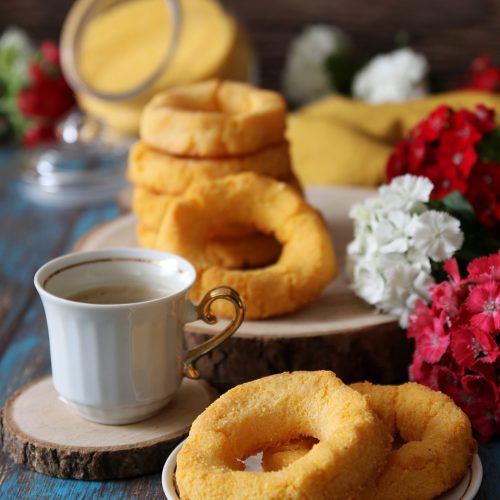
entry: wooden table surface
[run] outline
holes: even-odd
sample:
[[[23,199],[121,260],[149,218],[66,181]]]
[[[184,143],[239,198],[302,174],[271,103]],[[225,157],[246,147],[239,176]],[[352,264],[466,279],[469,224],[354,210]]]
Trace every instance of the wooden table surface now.
[[[59,255],[69,252],[76,241],[96,224],[116,217],[120,212],[113,202],[86,209],[72,210],[57,210],[34,205],[21,197],[16,188],[15,152],[0,151],[0,407],[18,389],[30,382],[50,373],[50,363],[47,330],[42,305],[33,287],[33,276],[37,268],[47,261]],[[25,470],[14,464],[4,453],[0,451],[0,499],[32,498],[41,499],[119,499],[124,498],[151,499],[163,497],[159,474],[119,481],[95,482],[58,479]],[[477,498],[483,500],[500,499],[500,438],[489,444],[480,446],[479,451],[484,470],[483,482]]]

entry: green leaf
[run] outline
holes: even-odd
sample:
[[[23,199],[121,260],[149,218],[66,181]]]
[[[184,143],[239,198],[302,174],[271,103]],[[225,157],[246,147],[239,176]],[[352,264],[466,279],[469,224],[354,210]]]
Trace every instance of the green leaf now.
[[[332,54],[325,60],[325,67],[330,77],[331,85],[338,92],[349,96],[351,92],[352,81],[356,72],[357,68],[352,59],[350,52],[346,50]]]
[[[461,230],[464,234],[464,242],[461,248],[454,254],[462,273],[466,272],[467,265],[475,258],[497,252],[500,247],[500,242],[489,229],[482,224],[477,218],[473,208],[460,192],[456,191],[450,193],[445,197],[438,201],[432,200],[427,204],[430,209],[447,212],[460,221]],[[433,267],[433,274],[437,280],[441,276],[439,266]]]
[[[483,162],[500,163],[500,129],[496,127],[496,129],[489,133],[484,135],[483,139],[476,145],[476,151],[479,157]]]

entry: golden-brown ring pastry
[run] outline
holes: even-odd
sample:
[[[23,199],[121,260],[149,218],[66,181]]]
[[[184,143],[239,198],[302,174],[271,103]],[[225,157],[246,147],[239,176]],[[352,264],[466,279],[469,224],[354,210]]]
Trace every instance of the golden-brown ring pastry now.
[[[248,171],[252,171],[281,180],[286,181],[291,178],[292,174],[288,142],[283,141],[252,154],[228,158],[218,158],[212,159],[194,158],[171,155],[150,147],[142,141],[138,141],[132,146],[129,156],[128,178],[132,183],[160,193],[175,195],[181,194],[195,182],[211,180],[228,175]]]
[[[392,451],[381,474],[373,481],[356,498],[364,500],[426,500],[437,496],[454,486],[464,475],[471,462],[476,445],[472,436],[470,423],[467,417],[448,396],[415,383],[409,383],[398,386],[390,386],[374,385],[367,382],[351,384],[351,387],[366,396],[370,405],[392,435],[401,437],[404,442],[401,447]],[[305,446],[295,445],[292,451],[281,448],[264,450],[262,467],[267,471],[278,470],[307,453],[311,445],[304,442]]]
[[[330,235],[323,219],[319,213],[307,204],[300,194],[288,185],[254,173],[245,173],[226,177],[207,183],[196,184],[181,197],[173,203],[166,214],[159,232],[157,243],[164,250],[181,255],[193,263],[199,274],[190,293],[194,301],[200,300],[206,291],[222,283],[237,290],[247,304],[247,318],[263,318],[287,313],[295,310],[315,299],[336,274],[336,261]],[[203,251],[212,235],[220,233],[222,227],[238,223],[251,224],[258,232],[274,236],[283,247],[278,261],[272,265],[261,269],[235,270],[213,265],[207,258]],[[226,317],[232,313],[224,304],[214,304],[215,312]]]
[[[230,269],[246,269],[263,267],[274,263],[279,257],[281,250],[281,246],[273,237],[255,233],[239,238],[217,238],[209,241],[203,250],[205,258],[215,265]],[[151,228],[146,225],[139,223],[137,226],[137,236],[139,244],[143,247],[159,250],[165,250],[162,245],[157,243],[158,239],[158,235],[157,230]]]
[[[246,499],[272,500],[313,499],[343,500],[353,497],[366,481],[378,474],[391,448],[391,437],[371,410],[365,398],[344,384],[330,371],[284,373],[270,376],[240,385],[226,392],[206,409],[193,423],[188,437],[177,457],[176,481],[182,498],[193,500]],[[271,444],[301,435],[314,437],[320,441],[308,454],[281,471],[271,472],[245,472],[242,460]]]
[[[159,93],[147,104],[142,113],[140,124],[140,138],[149,145],[172,154],[199,157],[221,157],[253,153],[283,140],[286,123],[286,104],[282,96],[276,92],[260,89],[249,84],[230,81],[209,80],[209,81],[178,87]]]

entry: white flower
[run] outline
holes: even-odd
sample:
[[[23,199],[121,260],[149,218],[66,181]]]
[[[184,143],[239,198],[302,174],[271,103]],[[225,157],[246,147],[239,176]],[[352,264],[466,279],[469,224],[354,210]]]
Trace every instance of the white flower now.
[[[302,104],[331,93],[333,89],[331,78],[327,71],[325,64],[327,59],[331,55],[347,51],[350,45],[347,35],[340,29],[326,25],[319,24],[307,27],[303,32],[292,41],[286,58],[283,79],[283,87],[285,95],[295,103]]]
[[[412,310],[418,297],[427,301],[429,294],[429,290],[434,283],[433,279],[427,271],[417,266],[406,263],[398,263],[386,270],[386,293],[380,305],[383,310],[399,317],[399,323],[402,328],[407,328],[408,317]]]
[[[432,182],[425,178],[408,175],[394,178],[390,185],[380,187],[378,196],[352,206],[350,215],[354,223],[354,239],[347,247],[347,264],[356,294],[381,310],[398,316],[401,326],[406,327],[409,314],[418,298],[428,300],[429,290],[433,284],[431,260],[442,261],[450,258],[463,242],[463,234],[458,220],[444,212],[429,210],[427,204],[433,187]]]
[[[400,210],[395,210],[388,213],[385,218],[376,225],[373,230],[376,242],[378,243],[378,249],[382,254],[389,253],[403,253],[408,250],[411,235],[409,231],[412,220],[412,216]]]
[[[25,78],[28,70],[28,66],[35,53],[35,48],[25,32],[15,27],[9,27],[4,32],[0,38],[0,51],[12,52],[13,56],[11,69],[18,78]]]
[[[8,27],[4,32],[0,38],[0,49],[15,49],[18,53],[23,54],[27,54],[31,55],[34,51],[34,47],[25,32],[18,28],[14,27]]]
[[[400,209],[409,211],[425,209],[422,204],[428,202],[433,188],[433,184],[428,178],[421,176],[417,176],[409,174],[405,174],[394,178],[389,185],[384,185],[379,188],[379,192],[384,198],[386,209]]]
[[[353,84],[353,95],[358,98],[371,103],[399,102],[422,97],[427,93],[426,82],[429,66],[425,57],[408,48],[402,48],[387,54],[376,56],[356,75]]]
[[[444,212],[430,210],[421,214],[413,220],[410,230],[412,235],[414,247],[423,252],[435,261],[439,262],[451,258],[455,251],[459,249],[463,244],[464,236],[460,228],[460,222],[455,218]]]
[[[371,259],[361,259],[356,261],[352,270],[352,277],[355,284],[356,282],[356,292],[360,297],[370,304],[375,305],[379,303],[383,298],[385,294],[385,281],[378,268]]]

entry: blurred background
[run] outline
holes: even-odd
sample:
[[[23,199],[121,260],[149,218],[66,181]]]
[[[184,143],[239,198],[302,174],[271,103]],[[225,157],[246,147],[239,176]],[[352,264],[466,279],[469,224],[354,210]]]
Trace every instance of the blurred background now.
[[[409,37],[412,47],[426,55],[432,68],[445,85],[453,84],[471,60],[479,54],[487,52],[493,54],[495,64],[500,62],[500,0],[381,0],[374,2],[359,0],[236,0],[223,2],[226,8],[235,14],[246,28],[260,60],[261,84],[265,87],[279,89],[286,51],[291,39],[298,34],[305,25],[318,22],[332,24],[344,29],[356,41],[355,56],[360,63],[375,54],[392,50],[398,34],[405,31]],[[12,24],[26,30],[36,42],[47,38],[58,39],[63,21],[73,2],[69,0],[1,0],[0,5],[0,32]]]

